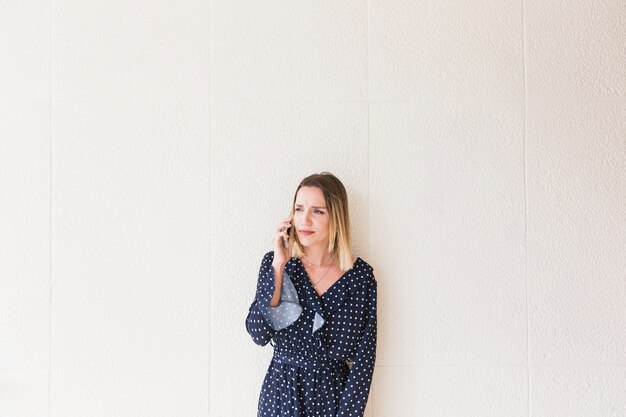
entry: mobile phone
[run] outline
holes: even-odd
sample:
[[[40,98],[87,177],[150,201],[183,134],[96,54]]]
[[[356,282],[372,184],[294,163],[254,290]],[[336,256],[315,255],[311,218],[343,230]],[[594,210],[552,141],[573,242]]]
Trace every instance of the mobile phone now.
[[[283,244],[286,249],[288,248],[288,242],[290,231],[291,228],[289,227],[285,229],[285,231],[287,235],[287,237],[283,237]]]

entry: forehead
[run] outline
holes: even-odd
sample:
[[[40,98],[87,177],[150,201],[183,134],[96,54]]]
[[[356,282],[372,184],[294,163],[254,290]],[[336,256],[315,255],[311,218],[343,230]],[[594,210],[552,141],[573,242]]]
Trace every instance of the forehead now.
[[[295,204],[298,205],[308,205],[322,207],[326,206],[324,196],[322,190],[318,187],[303,186],[297,192]]]

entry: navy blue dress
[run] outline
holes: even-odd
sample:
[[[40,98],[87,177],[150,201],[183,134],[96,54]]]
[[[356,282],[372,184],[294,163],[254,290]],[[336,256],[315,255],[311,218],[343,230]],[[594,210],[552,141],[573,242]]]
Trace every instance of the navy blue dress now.
[[[260,268],[255,299],[250,307],[245,327],[255,343],[264,346],[270,342],[274,347],[274,354],[263,383],[258,404],[258,417],[362,417],[364,412],[369,393],[376,356],[377,324],[376,297],[377,282],[374,277],[372,267],[360,258],[320,297],[315,290],[300,259],[291,257],[284,269],[280,304],[276,307],[268,306],[275,289],[272,251],[264,256]]]

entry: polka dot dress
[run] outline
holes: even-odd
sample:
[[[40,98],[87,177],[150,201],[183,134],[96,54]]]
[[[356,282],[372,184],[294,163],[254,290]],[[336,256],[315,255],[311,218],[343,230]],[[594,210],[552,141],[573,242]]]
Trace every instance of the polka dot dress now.
[[[259,273],[256,296],[250,307],[245,327],[255,343],[264,346],[270,343],[274,348],[274,354],[263,383],[259,399],[257,417],[362,417],[369,393],[376,355],[377,322],[376,303],[376,292],[377,286],[372,267],[360,258],[321,297],[316,293],[299,258],[290,258],[284,269],[280,304],[276,307],[269,306],[275,287],[272,263],[274,252],[268,252],[263,258]]]

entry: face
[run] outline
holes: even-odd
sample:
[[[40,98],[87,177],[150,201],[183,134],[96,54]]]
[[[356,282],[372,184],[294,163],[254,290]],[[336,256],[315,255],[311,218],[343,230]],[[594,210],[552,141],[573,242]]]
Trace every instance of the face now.
[[[329,214],[322,190],[317,187],[313,187],[303,186],[298,190],[294,207],[294,213],[293,226],[295,226],[299,241],[305,248],[308,247],[318,246],[324,250],[328,247],[329,231]]]

